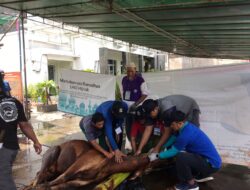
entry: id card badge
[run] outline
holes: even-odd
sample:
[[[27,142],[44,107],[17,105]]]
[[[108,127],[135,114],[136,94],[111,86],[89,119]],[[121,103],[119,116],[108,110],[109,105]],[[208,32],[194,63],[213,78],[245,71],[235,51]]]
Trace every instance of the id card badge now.
[[[160,128],[155,127],[154,130],[153,134],[157,136],[160,136],[161,134]]]
[[[3,146],[3,143],[0,143],[0,150]]]
[[[125,94],[125,100],[130,100],[131,91],[126,91]]]
[[[115,129],[116,134],[118,135],[122,133],[121,127],[119,127]]]

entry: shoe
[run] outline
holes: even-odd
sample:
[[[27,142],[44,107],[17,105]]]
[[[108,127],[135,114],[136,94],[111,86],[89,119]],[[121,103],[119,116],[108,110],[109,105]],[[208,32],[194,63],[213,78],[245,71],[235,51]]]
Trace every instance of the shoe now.
[[[210,176],[208,177],[195,179],[196,182],[200,183],[209,181],[214,180],[214,177]]]
[[[187,183],[179,183],[181,184],[177,184],[175,187],[175,190],[199,190],[199,187],[197,183],[195,183],[192,185],[191,185]]]

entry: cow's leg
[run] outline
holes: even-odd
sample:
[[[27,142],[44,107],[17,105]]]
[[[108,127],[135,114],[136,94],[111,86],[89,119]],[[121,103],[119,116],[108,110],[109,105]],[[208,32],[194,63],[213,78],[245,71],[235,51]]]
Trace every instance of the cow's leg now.
[[[90,149],[90,148],[89,144],[83,141],[77,140],[73,140],[75,141],[71,141],[61,144],[60,146],[56,146],[49,149],[43,156],[42,166],[41,169],[36,178],[34,185],[36,185],[46,181],[50,181],[56,179],[59,175],[63,173],[76,161],[77,157],[79,157],[81,153]]]
[[[111,163],[105,167],[105,171],[111,174],[122,172],[131,172],[136,170],[145,166],[149,163],[149,159],[146,157],[138,157],[133,156],[125,158],[123,162],[121,163],[117,163],[112,160],[110,160]]]
[[[108,162],[104,167],[98,174],[96,178],[96,182],[97,181],[104,179],[107,176],[117,173],[130,172],[132,172],[139,169],[139,168],[143,168],[149,163],[149,159],[146,157],[136,157],[132,156],[134,157],[126,157],[122,163],[116,163],[113,159]]]
[[[60,184],[53,186],[50,187],[50,190],[64,190],[64,189],[66,190],[70,188],[75,188],[84,186],[89,184],[95,181],[95,179],[87,180],[83,180],[78,179],[70,181],[69,181],[65,183]]]
[[[53,177],[55,173],[56,167],[56,165],[57,159],[60,153],[60,148],[59,146],[55,146],[46,151],[46,152],[43,156],[41,168],[34,181],[33,186],[37,186],[36,185],[48,180],[49,179]]]
[[[157,160],[157,161],[147,164],[141,167],[133,173],[133,175],[128,179],[133,180],[134,180],[138,177],[142,176],[145,172],[148,173],[154,169],[152,168],[155,168],[161,166],[165,163],[165,159],[164,161],[160,160]]]
[[[53,186],[59,184],[64,183],[73,179],[77,177],[81,177],[84,181],[84,177],[86,179],[90,179],[90,178],[95,176],[103,167],[107,161],[107,160],[105,157],[95,150],[91,150],[81,155],[71,167],[68,168],[64,173],[59,176],[54,180],[49,183],[50,186]]]
[[[141,177],[145,170],[147,166],[144,166],[140,168],[133,173],[129,178],[129,180],[134,180],[139,177]]]
[[[62,174],[63,173],[82,155],[80,154],[86,153],[91,147],[87,142],[79,140],[74,140],[65,143],[61,145],[61,150],[60,155],[58,158],[57,165],[57,169],[58,173]]]
[[[58,158],[57,163],[57,171],[60,175],[61,174],[64,172],[77,160],[77,156],[74,149],[70,147],[65,147],[65,148],[61,150],[60,155]]]

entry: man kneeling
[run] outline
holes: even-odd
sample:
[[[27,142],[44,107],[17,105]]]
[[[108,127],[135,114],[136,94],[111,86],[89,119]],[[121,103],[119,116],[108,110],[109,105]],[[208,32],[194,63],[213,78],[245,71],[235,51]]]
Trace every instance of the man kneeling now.
[[[169,122],[171,123],[170,127],[173,132],[171,137],[168,140],[164,147],[171,147],[167,150],[159,153],[151,153],[149,156],[150,162],[159,159],[165,159],[170,158],[176,156],[176,169],[178,178],[181,183],[176,185],[175,188],[177,190],[200,190],[196,182],[195,178],[203,179],[218,171],[221,166],[221,159],[215,147],[211,141],[206,134],[193,124],[185,120],[185,114],[180,111],[176,111],[171,114],[170,118],[165,118],[163,122]]]

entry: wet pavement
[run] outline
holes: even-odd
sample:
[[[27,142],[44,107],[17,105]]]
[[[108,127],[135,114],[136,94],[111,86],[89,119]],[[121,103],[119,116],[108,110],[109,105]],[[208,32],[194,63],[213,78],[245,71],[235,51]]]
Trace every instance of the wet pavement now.
[[[209,182],[199,183],[200,190],[250,190],[250,169],[244,166],[235,165],[231,164],[224,164],[220,171],[212,175],[215,179]],[[174,173],[175,173],[173,168],[169,168],[167,169],[159,172],[159,171],[143,176],[143,182],[147,190],[174,190],[173,187],[176,182],[177,182],[177,178]]]
[[[57,112],[48,114],[34,113],[33,114],[31,121],[38,138],[43,145],[43,151],[41,155],[36,154],[30,142],[20,135],[20,145],[21,149],[13,166],[13,175],[18,189],[21,189],[28,185],[35,176],[41,165],[42,154],[51,146],[56,145],[71,139],[85,139],[78,125],[81,117]],[[214,174],[215,180],[205,183],[200,184],[200,190],[250,190],[250,168],[244,167],[245,166],[231,165],[228,164],[223,166],[223,167],[218,173]],[[143,184],[147,190],[172,190],[172,186],[177,181],[172,168],[169,168],[162,171],[156,171],[144,176],[143,177]]]
[[[20,146],[20,150],[18,154],[15,162],[13,166],[13,175],[16,183],[17,189],[21,189],[26,185],[30,184],[31,180],[35,178],[36,174],[39,170],[41,165],[42,156],[46,151],[50,147],[72,139],[85,139],[79,127],[79,122],[81,117],[63,113],[61,112],[48,113],[44,113],[34,112],[30,121],[40,142],[43,146],[43,150],[41,155],[37,155],[32,147],[32,143],[20,134],[19,137]]]

